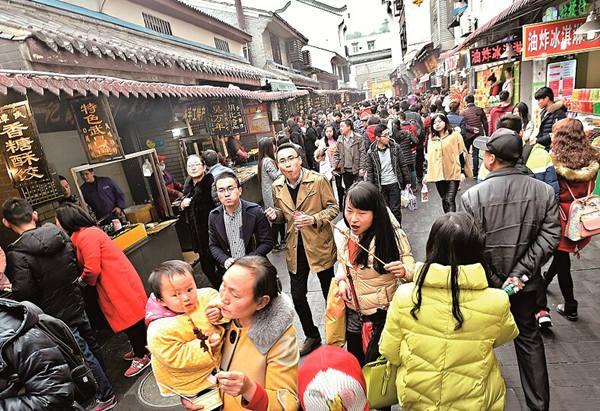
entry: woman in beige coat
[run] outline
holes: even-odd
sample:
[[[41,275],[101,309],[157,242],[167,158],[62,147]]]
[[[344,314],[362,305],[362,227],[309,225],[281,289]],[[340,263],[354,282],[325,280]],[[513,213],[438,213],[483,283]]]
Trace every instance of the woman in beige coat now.
[[[423,184],[430,182],[434,182],[441,198],[444,212],[456,212],[456,196],[462,176],[463,161],[460,156],[467,153],[461,134],[452,129],[449,121],[445,114],[441,113],[436,113],[432,115],[432,130],[431,137],[428,143],[427,152],[427,171],[426,175],[423,179]]]

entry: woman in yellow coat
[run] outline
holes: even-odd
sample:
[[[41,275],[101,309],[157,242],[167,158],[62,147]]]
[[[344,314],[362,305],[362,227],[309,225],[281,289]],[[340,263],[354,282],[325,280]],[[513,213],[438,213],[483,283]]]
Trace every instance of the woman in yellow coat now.
[[[415,283],[400,286],[391,304],[380,342],[380,352],[393,364],[399,366],[396,381],[398,400],[404,410],[504,410],[506,388],[494,352],[495,348],[514,339],[519,334],[510,310],[508,295],[502,290],[488,288],[483,254],[485,238],[470,216],[464,213],[448,213],[435,220],[426,247],[427,254],[425,264],[418,264]]]

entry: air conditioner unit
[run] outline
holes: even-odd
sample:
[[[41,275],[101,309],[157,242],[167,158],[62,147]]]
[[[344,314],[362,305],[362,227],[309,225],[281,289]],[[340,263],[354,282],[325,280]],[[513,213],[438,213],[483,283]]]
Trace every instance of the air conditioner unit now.
[[[475,16],[468,14],[463,14],[460,18],[460,33],[461,37],[465,37],[469,35],[477,29],[477,19]]]

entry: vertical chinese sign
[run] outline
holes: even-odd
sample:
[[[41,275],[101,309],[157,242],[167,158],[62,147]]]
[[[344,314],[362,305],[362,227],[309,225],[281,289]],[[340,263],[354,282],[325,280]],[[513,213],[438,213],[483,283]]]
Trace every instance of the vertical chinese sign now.
[[[586,22],[586,18],[577,18],[568,20],[560,20],[523,26],[523,41],[524,43],[522,57],[523,60],[529,60],[548,57],[575,53],[597,49],[600,49],[600,37],[594,39],[588,40],[586,36],[577,36],[573,33]]]
[[[90,164],[119,159],[124,158],[123,150],[109,105],[106,96],[99,97],[88,97],[71,100],[70,103],[88,160]]]
[[[207,103],[207,108],[209,123],[209,130],[211,134],[219,136],[228,136],[236,134],[242,134],[247,132],[246,120],[244,114],[242,103],[240,99],[223,99],[219,100],[212,100]]]
[[[14,185],[20,192],[24,198],[34,205],[52,200],[62,196],[50,173],[39,139],[38,131],[30,108],[27,101],[20,102],[0,107],[0,142],[9,175]]]
[[[228,105],[231,127],[231,134],[242,134],[247,132],[246,122],[243,105],[240,99],[228,99]]]

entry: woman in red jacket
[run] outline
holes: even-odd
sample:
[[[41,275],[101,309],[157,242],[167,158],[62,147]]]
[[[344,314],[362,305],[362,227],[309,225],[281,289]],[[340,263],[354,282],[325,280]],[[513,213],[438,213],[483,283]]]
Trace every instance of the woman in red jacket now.
[[[98,303],[111,328],[116,333],[125,331],[132,346],[132,351],[125,354],[123,358],[131,361],[131,365],[125,372],[125,377],[132,377],[137,375],[150,365],[150,361],[146,347],[146,329],[144,324],[145,308],[147,296],[140,278],[134,267],[125,255],[101,229],[97,227],[94,219],[80,207],[71,203],[66,203],[56,210],[57,225],[69,234],[77,252],[77,258],[83,269],[79,282],[83,285],[95,286],[98,293]]]
[[[592,238],[587,238],[574,242],[565,237],[565,229],[570,207],[573,200],[587,196],[593,191],[597,173],[599,168],[598,155],[591,145],[584,132],[582,123],[577,119],[566,118],[555,123],[552,130],[551,153],[560,186],[559,198],[561,215],[562,236],[551,265],[545,275],[546,286],[552,282],[554,276],[558,275],[559,286],[565,302],[557,306],[557,312],[571,321],[576,321],[578,317],[577,310],[578,303],[574,297],[573,284],[570,269],[570,253],[577,253],[589,243]],[[536,315],[539,324],[549,326],[549,311],[547,308]],[[546,315],[547,321],[539,321]]]

